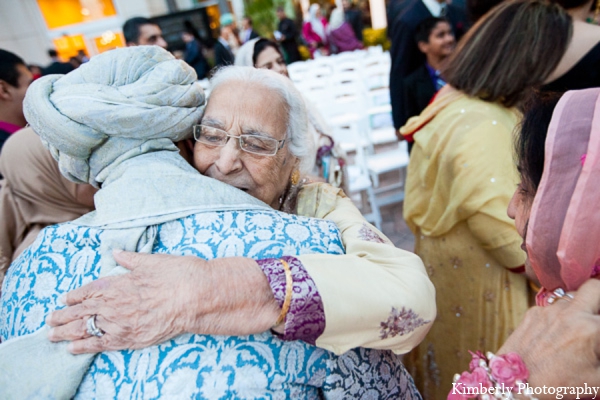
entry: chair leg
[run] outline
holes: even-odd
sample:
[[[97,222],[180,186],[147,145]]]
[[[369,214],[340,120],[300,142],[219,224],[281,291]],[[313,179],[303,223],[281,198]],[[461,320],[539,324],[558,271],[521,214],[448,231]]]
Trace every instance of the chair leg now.
[[[374,191],[374,189],[370,187],[366,190],[370,205],[373,216],[375,226],[381,231],[382,227],[382,220],[378,203],[377,202],[376,197]]]

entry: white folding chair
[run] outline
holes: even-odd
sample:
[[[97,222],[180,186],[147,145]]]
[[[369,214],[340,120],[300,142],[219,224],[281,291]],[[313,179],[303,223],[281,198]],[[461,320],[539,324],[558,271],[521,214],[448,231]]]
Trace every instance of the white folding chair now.
[[[373,64],[364,67],[363,72],[364,79],[366,83],[366,87],[370,90],[376,90],[389,87],[390,73],[390,65],[386,64]]]
[[[377,197],[378,204],[381,206],[397,203],[404,200],[404,187],[406,170],[409,160],[407,145],[407,141],[401,141],[397,147],[391,150],[376,154],[366,155],[366,165],[375,188],[374,191]],[[380,186],[380,175],[393,171],[398,171],[400,176],[397,182],[393,184],[384,186]]]
[[[355,194],[359,196],[358,204],[364,217],[375,225],[380,231],[382,222],[380,209],[368,171],[365,162],[364,154],[362,148],[358,145],[352,164],[347,166],[347,171],[348,195],[353,199]],[[345,140],[354,141],[360,141],[360,136],[355,125],[334,126],[332,130],[335,140],[339,141],[342,136]],[[370,209],[368,213],[366,211],[367,207]]]
[[[391,99],[390,95],[389,88],[380,88],[382,89],[371,90],[367,94],[368,103],[370,107],[376,107],[383,106],[391,104]]]
[[[287,68],[289,74],[297,74],[295,73],[303,74],[307,72],[310,67],[311,62],[309,61],[297,61],[299,62],[295,62],[288,65]]]
[[[377,45],[375,46],[371,46],[367,48],[367,51],[368,55],[376,55],[381,54],[383,53],[383,49],[381,45]]]
[[[296,86],[301,93],[308,99],[317,105],[321,102],[327,102],[331,100],[331,88],[330,83],[327,79],[323,78],[313,78],[311,79],[305,79],[300,83],[296,83]]]
[[[308,69],[308,71],[304,74],[306,80],[325,78],[329,77],[332,75],[333,71],[331,67],[326,65],[315,65]]]
[[[341,60],[338,62],[336,61],[333,65],[334,71],[337,75],[337,73],[348,72],[355,72],[360,73],[362,67],[361,63],[357,60]]]
[[[374,146],[385,144],[397,142],[396,131],[393,124],[392,113],[391,107],[389,104],[376,107],[369,108],[368,112],[369,124],[369,137]]]

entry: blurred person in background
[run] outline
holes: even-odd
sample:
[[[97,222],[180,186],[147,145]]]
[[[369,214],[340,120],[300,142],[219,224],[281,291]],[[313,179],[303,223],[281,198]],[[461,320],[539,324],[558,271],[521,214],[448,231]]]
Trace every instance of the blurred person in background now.
[[[59,74],[65,74],[71,71],[76,68],[70,63],[65,63],[60,61],[57,51],[53,49],[48,50],[48,54],[52,61],[49,65],[42,70],[42,75]]]
[[[415,237],[415,251],[422,259],[437,290],[438,316],[432,330],[419,347],[406,357],[406,363],[425,399],[443,399],[451,389],[453,374],[466,369],[470,360],[469,349],[498,349],[522,320],[529,305],[527,278],[523,274],[526,255],[522,248],[522,239],[506,211],[518,181],[518,174],[513,158],[513,135],[520,116],[518,110],[530,89],[543,83],[559,63],[568,45],[572,30],[571,18],[562,7],[539,0],[504,1],[483,17],[464,37],[450,58],[444,72],[447,84],[418,117],[411,118],[400,133],[414,137],[414,144],[407,172],[404,217]]]
[[[341,2],[343,9],[345,21],[349,23],[352,29],[357,40],[361,42],[363,41],[363,29],[362,14],[360,10],[356,8],[351,0],[342,0]]]
[[[226,38],[228,42],[230,50],[234,56],[242,44],[240,40],[240,33],[236,23],[234,15],[230,13],[226,13],[220,16],[220,27],[230,31]]]
[[[29,64],[28,67],[28,68],[32,74],[34,80],[42,76],[42,67],[41,67],[38,65],[33,64]]]
[[[542,88],[547,91],[563,91],[596,87],[600,87],[600,27],[594,23],[589,23],[590,14],[600,16],[600,0],[555,0],[560,5],[566,9],[573,19],[573,37],[561,62],[548,79],[548,84]]]
[[[240,39],[242,43],[242,44],[247,42],[252,39],[259,37],[258,33],[253,29],[253,25],[252,20],[251,18],[246,16],[242,20],[242,29],[240,33]]]
[[[183,60],[194,68],[198,76],[198,79],[201,80],[205,78],[209,70],[209,66],[203,52],[202,40],[197,31],[193,26],[190,21],[186,21],[184,30],[181,35],[182,39],[185,44],[185,50]]]
[[[162,31],[158,24],[144,17],[134,17],[125,22],[122,28],[126,43],[127,46],[150,45],[156,45],[165,49],[167,48],[167,44],[162,35]]]
[[[414,39],[417,26],[425,19],[433,17],[444,17],[450,22],[457,41],[468,28],[467,16],[463,10],[451,4],[447,4],[444,0],[407,0],[408,4],[402,5],[403,9],[393,21],[389,21],[388,31],[392,42],[390,51],[391,61],[390,84],[389,83],[394,127],[398,129],[404,125],[408,119],[403,102],[404,96],[404,79],[425,62],[425,57],[418,47]],[[402,136],[398,134],[399,139],[402,140]]]
[[[326,19],[322,17],[320,4],[312,4],[309,9],[308,18],[304,23],[302,31],[304,39],[308,45],[311,56],[313,58],[321,56],[325,56],[329,54],[329,48],[327,36],[327,26],[328,24]]]
[[[23,101],[26,91],[33,79],[33,76],[23,60],[15,54],[0,48],[0,153],[6,140],[14,133],[26,125],[26,121],[23,112]],[[0,179],[3,174],[0,171]]]
[[[328,36],[331,53],[339,53],[347,51],[354,51],[363,47],[362,43],[357,38],[350,24],[345,20],[344,11],[341,7],[337,7],[332,11],[328,28]]]
[[[94,209],[93,195],[97,191],[90,185],[76,184],[63,177],[59,170],[58,164],[53,158],[49,150],[45,148],[40,139],[30,127],[17,132],[6,141],[5,151],[0,154],[0,172],[4,177],[0,190],[0,272],[0,286],[9,264],[21,254],[28,246],[32,244],[40,231],[47,226],[74,220]]]
[[[451,55],[454,50],[456,42],[450,23],[446,19],[433,17],[424,20],[417,26],[415,38],[419,49],[426,57],[426,61],[404,80],[404,100],[405,112],[407,116],[411,117],[419,115],[424,108],[429,104],[435,93],[441,89],[446,83],[441,75],[441,70],[445,60]],[[409,153],[413,143],[409,141]]]
[[[214,67],[217,68],[222,67],[228,65],[232,65],[234,62],[234,55],[230,46],[230,37],[233,33],[229,25],[225,26],[221,26],[218,31],[219,37],[215,43],[214,50]]]
[[[298,34],[294,21],[287,17],[283,7],[279,6],[277,9],[277,16],[279,20],[278,29],[274,34],[275,38],[281,45],[285,53],[285,57],[287,64],[302,60],[298,48],[297,38]]]

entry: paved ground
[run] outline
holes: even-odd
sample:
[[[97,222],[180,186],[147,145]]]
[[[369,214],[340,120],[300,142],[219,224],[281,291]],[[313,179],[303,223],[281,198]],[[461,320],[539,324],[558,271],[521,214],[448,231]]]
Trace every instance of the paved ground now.
[[[398,247],[406,250],[413,251],[414,249],[414,237],[404,220],[402,214],[402,203],[398,203],[381,208],[382,220],[383,220],[382,227],[383,233]]]

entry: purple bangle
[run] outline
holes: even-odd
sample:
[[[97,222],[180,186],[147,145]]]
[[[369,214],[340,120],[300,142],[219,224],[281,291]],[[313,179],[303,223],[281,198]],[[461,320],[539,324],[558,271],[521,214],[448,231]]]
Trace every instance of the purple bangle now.
[[[292,274],[293,283],[292,290],[292,298],[289,310],[286,316],[283,335],[277,334],[281,338],[288,341],[295,340],[300,340],[314,345],[318,337],[325,331],[325,317],[322,299],[314,282],[298,259],[290,256],[280,258],[288,263]],[[286,281],[284,268],[279,259],[256,260],[268,280],[276,300],[281,308],[285,300],[286,288]]]

